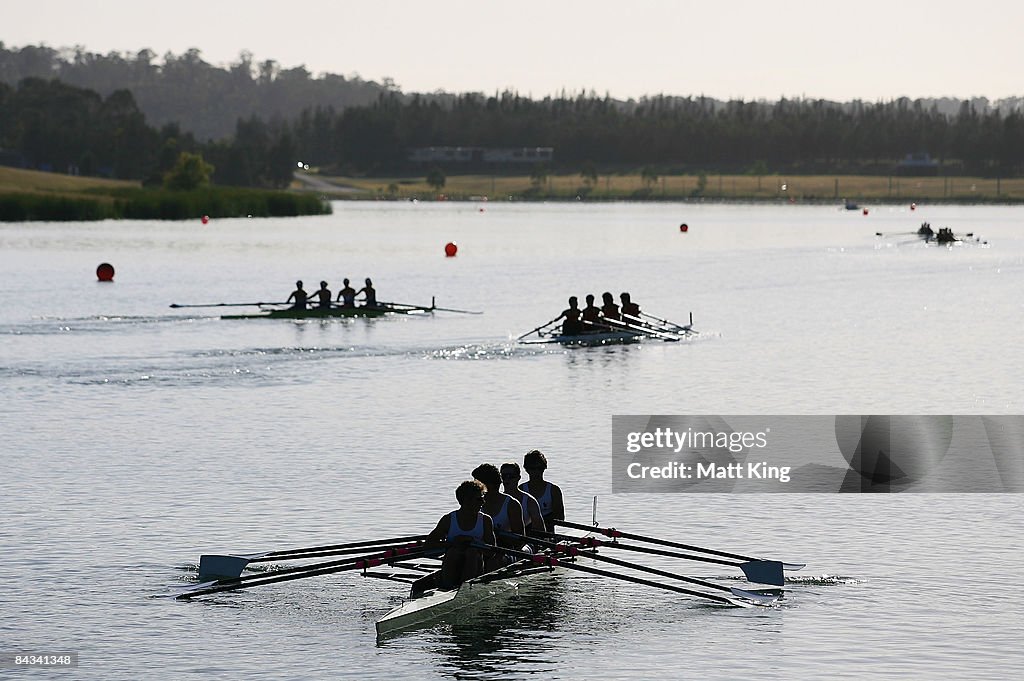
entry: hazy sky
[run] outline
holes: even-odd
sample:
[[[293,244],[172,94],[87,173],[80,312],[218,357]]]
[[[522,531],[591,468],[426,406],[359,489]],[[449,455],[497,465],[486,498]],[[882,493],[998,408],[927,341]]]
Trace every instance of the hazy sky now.
[[[93,0],[0,0],[0,39],[7,48],[43,43],[54,48],[79,45],[91,52],[154,50],[158,55],[198,48],[206,61],[220,66],[237,60],[242,49],[252,52],[256,61],[274,59],[286,68],[302,65],[315,74],[330,72],[377,81],[389,76],[405,92],[515,90],[534,97],[585,90],[625,98],[658,93],[752,99],[802,96],[832,100],[985,96],[991,99],[1024,95],[1024,3],[1020,0],[813,0],[677,0],[505,0],[417,0],[295,0],[291,2],[253,0]]]

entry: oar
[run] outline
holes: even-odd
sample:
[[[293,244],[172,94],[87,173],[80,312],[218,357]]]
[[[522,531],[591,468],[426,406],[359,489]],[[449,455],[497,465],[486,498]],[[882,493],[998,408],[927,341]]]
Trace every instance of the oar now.
[[[614,528],[601,528],[555,519],[554,524],[594,533],[602,534],[611,538],[622,538],[687,550],[746,561],[755,561],[760,559],[748,556],[699,547],[650,537],[622,532]],[[804,568],[807,564],[787,563],[782,563],[784,570],[798,570]]]
[[[181,599],[249,587],[258,586],[351,570],[364,569],[422,557],[428,549],[424,546],[416,549],[393,549],[367,557],[344,559],[278,570],[271,574],[236,577],[217,581],[210,585],[209,581],[196,587],[173,596],[177,599]]]
[[[495,549],[515,558],[530,561],[534,564],[551,567],[562,567],[568,569],[644,585],[664,590],[702,598],[737,607],[748,607],[751,605],[728,597],[715,595],[676,586],[661,583],[641,578],[583,565],[570,561],[562,561],[555,557],[541,554],[534,554],[498,547]],[[487,546],[482,543],[478,545],[482,548]]]
[[[225,303],[208,304],[170,304],[169,308],[193,308],[216,307],[252,306],[281,305],[291,304],[286,302],[265,302],[243,303]]]
[[[605,541],[592,537],[578,537],[549,533],[541,533],[546,536],[574,541],[584,548],[593,547],[606,547],[650,555],[655,555],[738,568],[743,572],[747,580],[753,583],[766,584],[777,586],[785,586],[783,565],[780,561],[757,560],[742,562],[729,561],[723,559],[676,552],[662,549],[624,544],[616,540],[612,541]],[[538,534],[535,530],[532,534]]]
[[[310,557],[331,555],[331,551],[340,550],[338,556],[345,552],[344,550],[368,547],[365,552],[371,551],[374,547],[391,548],[387,545],[424,540],[426,535],[413,535],[387,539],[361,541],[296,549],[256,552],[249,554],[205,554],[200,557],[199,576],[228,577],[238,577],[250,562],[268,561],[302,557]],[[300,554],[315,554],[304,556]]]
[[[560,316],[530,331],[520,335],[516,340],[520,340],[545,328],[556,322],[562,317]]]
[[[622,314],[622,319],[634,325],[660,332],[685,337],[689,335],[690,331],[676,325],[670,326],[660,323],[656,325],[634,316]]]
[[[605,318],[602,323],[614,329],[623,329],[661,339],[665,341],[676,342],[680,340],[678,336],[632,324],[618,320],[613,320]]]
[[[395,302],[387,302],[379,301],[377,304],[395,307],[401,307],[409,309],[414,309],[426,311],[446,311],[455,313],[479,315],[484,313],[481,311],[469,311],[442,307],[438,307],[434,304],[434,300],[432,297],[432,305],[429,307],[415,305]]]
[[[669,320],[660,318],[645,312],[641,312],[642,316],[655,320],[661,323],[675,328],[687,334],[694,334],[699,333],[692,329],[693,320],[692,311],[689,316],[689,325],[680,325]]]
[[[766,595],[733,587],[727,587],[704,580],[685,576],[635,563],[598,554],[594,551],[585,551],[576,546],[556,543],[509,533],[503,532],[501,534],[552,549],[557,553],[563,553],[573,556],[582,555],[598,561],[636,570],[725,592],[735,596],[768,605],[777,601],[779,597]]]

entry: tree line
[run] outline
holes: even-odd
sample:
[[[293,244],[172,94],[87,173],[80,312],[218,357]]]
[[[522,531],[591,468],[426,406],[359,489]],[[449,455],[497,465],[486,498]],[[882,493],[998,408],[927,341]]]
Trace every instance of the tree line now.
[[[940,112],[937,106],[907,99],[876,103],[853,102],[845,106],[821,100],[780,100],[774,103],[735,101],[722,103],[702,98],[648,97],[626,108],[610,98],[592,95],[534,100],[507,92],[491,97],[467,93],[447,102],[385,94],[368,106],[350,107],[341,112],[322,109],[305,110],[291,125],[300,155],[319,165],[342,164],[364,173],[409,170],[408,149],[431,146],[516,147],[546,146],[555,148],[555,165],[563,170],[634,170],[652,165],[664,172],[747,172],[753,168],[800,173],[891,173],[899,160],[912,153],[928,153],[948,172],[1008,176],[1024,173],[1024,112],[980,111],[970,102],[963,102],[955,116]]]
[[[159,185],[185,154],[199,156],[212,166],[209,174],[214,184],[240,186],[277,188],[286,187],[291,181],[297,155],[290,126],[285,123],[266,123],[256,117],[237,121],[234,135],[230,139],[200,143],[191,132],[184,132],[179,125],[169,122],[158,129],[148,125],[131,92],[117,89],[105,98],[91,90],[75,87],[59,81],[27,78],[13,88],[0,82],[0,147],[6,164],[65,173],[140,180],[149,185]]]
[[[0,42],[0,148],[21,154],[32,166],[140,179],[160,177],[183,151],[201,154],[214,168],[215,183],[255,186],[284,186],[298,160],[344,173],[426,173],[408,161],[410,148],[434,146],[554,147],[554,170],[574,172],[633,172],[650,167],[662,173],[687,172],[889,173],[906,154],[925,152],[938,162],[943,172],[1007,177],[1024,174],[1024,100],[910,100],[834,102],[808,99],[724,102],[710,98],[658,96],[623,101],[591,92],[532,99],[515,93],[403,94],[389,82],[379,84],[327,74],[314,78],[302,67],[284,70],[272,60],[257,64],[247,52],[226,69],[204,63],[198,50],[166,55],[160,65],[148,49],[133,55],[95,55],[84,51],[31,47],[8,50]]]

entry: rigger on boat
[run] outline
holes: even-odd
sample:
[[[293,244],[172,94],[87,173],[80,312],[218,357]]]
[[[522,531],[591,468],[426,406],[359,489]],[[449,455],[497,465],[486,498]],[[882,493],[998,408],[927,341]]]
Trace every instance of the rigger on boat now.
[[[408,598],[384,614],[375,623],[377,637],[386,637],[440,621],[452,613],[471,608],[498,596],[514,594],[521,584],[565,576],[575,571],[691,597],[724,607],[763,607],[776,605],[784,596],[782,588],[750,589],[731,587],[617,558],[605,553],[622,551],[739,568],[749,582],[784,587],[784,570],[800,570],[804,565],[756,558],[593,525],[557,520],[558,527],[583,531],[582,535],[540,532],[542,536],[510,536],[511,541],[531,544],[535,553],[480,543],[476,548],[508,555],[511,563],[444,589],[441,584],[441,571],[437,569],[438,549],[427,544],[425,534],[248,554],[204,555],[200,561],[200,582],[173,594],[173,598],[186,600],[229,591],[357,570],[361,575],[412,584]],[[336,560],[295,565],[243,576],[242,571],[251,563],[268,562],[290,563],[306,559],[345,555]],[[691,588],[592,566],[603,563],[699,587]]]

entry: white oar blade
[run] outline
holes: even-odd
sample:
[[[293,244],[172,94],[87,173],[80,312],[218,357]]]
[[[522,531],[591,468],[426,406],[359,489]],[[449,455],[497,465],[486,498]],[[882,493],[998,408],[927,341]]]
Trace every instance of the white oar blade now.
[[[755,592],[737,588],[731,588],[730,591],[734,596],[744,599],[758,605],[766,606],[774,604],[781,600],[779,596]]]
[[[748,581],[755,583],[766,584],[777,586],[784,586],[785,582],[783,570],[785,565],[779,561],[759,560],[744,562],[739,566],[744,573]]]
[[[215,579],[214,581],[208,581],[191,584],[177,585],[171,587],[176,590],[172,593],[160,595],[160,597],[175,599],[187,598],[190,592],[214,586],[218,583]]]
[[[789,571],[793,571],[800,570],[806,567],[806,564],[787,563],[783,563],[783,569]]]

